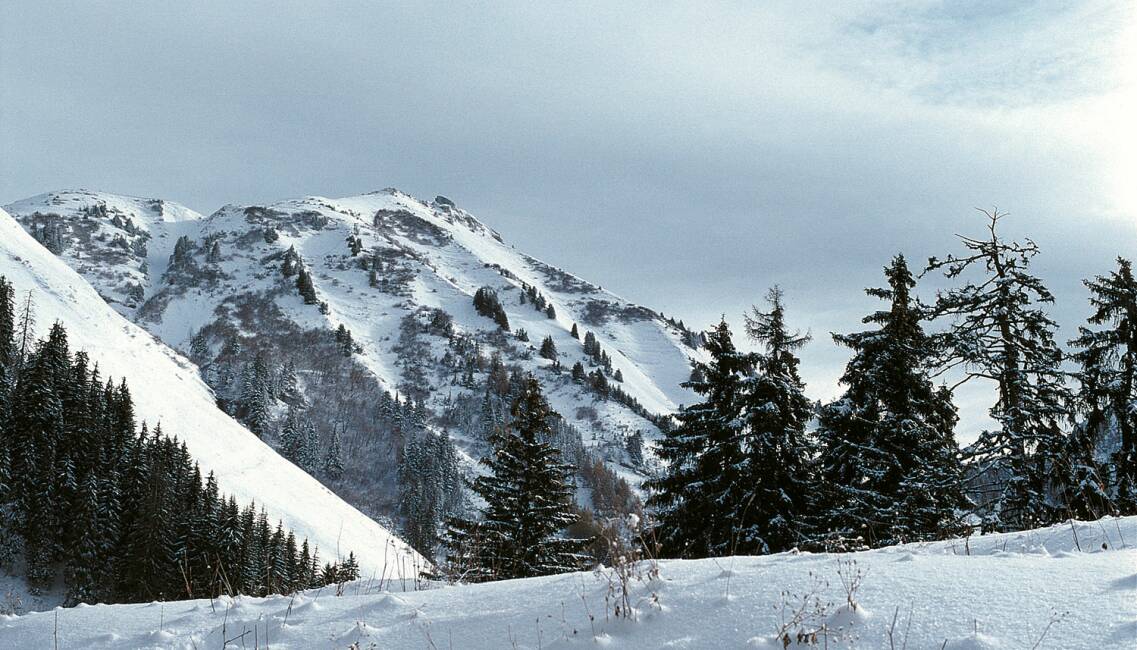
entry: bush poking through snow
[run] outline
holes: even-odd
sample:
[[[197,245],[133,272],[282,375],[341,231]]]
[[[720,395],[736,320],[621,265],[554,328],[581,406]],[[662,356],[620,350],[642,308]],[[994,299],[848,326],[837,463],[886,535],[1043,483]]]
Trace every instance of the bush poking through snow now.
[[[632,513],[625,518],[602,529],[612,567],[597,566],[596,573],[599,577],[607,580],[607,591],[605,595],[605,617],[636,620],[638,605],[646,603],[655,608],[660,608],[658,596],[651,588],[660,575],[660,568],[655,555],[659,547],[650,528],[646,534],[640,517]],[[644,584],[649,590],[649,594],[636,599],[633,593],[637,584]]]

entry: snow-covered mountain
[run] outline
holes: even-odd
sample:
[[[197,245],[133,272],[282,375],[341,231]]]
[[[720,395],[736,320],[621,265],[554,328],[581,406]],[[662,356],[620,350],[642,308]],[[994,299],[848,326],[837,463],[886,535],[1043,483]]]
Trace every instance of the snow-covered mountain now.
[[[765,556],[660,561],[657,576],[646,563],[630,573],[626,610],[618,577],[608,570],[398,593],[416,585],[366,579],[347,585],[341,598],[328,590],[260,599],[245,597],[163,603],[87,607],[0,618],[0,645],[5,647],[144,648],[180,649],[270,646],[274,648],[527,648],[763,648],[769,650],[816,648],[934,648],[956,650],[1023,648],[1082,650],[1137,647],[1137,548],[1137,517],[1063,524],[1043,529],[885,548],[842,555],[791,552]]]
[[[637,434],[650,441],[658,432],[659,419],[695,397],[679,385],[689,377],[691,358],[699,358],[698,335],[656,311],[627,302],[600,287],[512,248],[499,234],[442,196],[428,203],[391,189],[340,199],[309,197],[265,205],[225,206],[206,218],[172,202],[83,191],[45,193],[5,207],[26,229],[90,282],[114,309],[202,366],[220,397],[225,398],[228,378],[214,376],[229,350],[239,348],[296,363],[307,402],[326,373],[314,360],[335,354],[315,333],[350,332],[351,366],[335,372],[356,374],[379,390],[421,399],[435,422],[443,423],[472,456],[477,456],[475,426],[468,404],[476,404],[490,373],[483,360],[497,353],[505,364],[536,374],[555,409],[579,430],[586,446],[634,484],[646,469],[626,443]],[[508,332],[475,309],[473,295],[484,287],[493,290],[505,311]],[[296,268],[310,275],[315,294],[306,301],[297,289]],[[387,514],[391,505],[372,491],[354,502],[374,501],[370,514]],[[367,426],[345,406],[342,430]],[[556,346],[556,362],[538,353],[546,337]],[[375,459],[378,474],[391,476],[390,457]],[[573,378],[569,369],[579,362],[590,376]],[[277,421],[285,406],[277,403]]]
[[[42,336],[55,320],[65,324],[72,349],[86,351],[92,362],[97,362],[104,377],[125,377],[133,396],[136,416],[153,426],[160,423],[166,434],[182,439],[204,472],[214,472],[223,491],[246,503],[252,499],[265,508],[272,520],[280,519],[288,527],[318,545],[326,558],[354,551],[364,573],[414,575],[414,566],[424,561],[388,531],[282,457],[215,405],[215,398],[194,365],[121,315],[130,304],[116,301],[117,313],[99,295],[123,297],[122,286],[143,279],[144,266],[135,265],[135,241],[150,242],[159,224],[177,224],[163,219],[167,216],[195,218],[192,212],[172,205],[147,213],[148,204],[122,199],[106,202],[106,213],[78,215],[86,206],[77,206],[63,230],[71,237],[89,237],[82,247],[68,244],[61,260],[25,232],[10,215],[0,209],[0,271],[21,295],[30,290]],[[100,293],[63,261],[87,272]],[[132,235],[124,248],[115,243],[120,232]],[[24,223],[45,225],[54,222],[33,217]],[[103,266],[105,259],[116,260],[113,266]]]

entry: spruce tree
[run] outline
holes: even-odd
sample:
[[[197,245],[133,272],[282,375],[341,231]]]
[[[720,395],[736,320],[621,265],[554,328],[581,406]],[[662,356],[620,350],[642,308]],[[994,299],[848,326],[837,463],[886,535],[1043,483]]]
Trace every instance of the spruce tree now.
[[[1090,303],[1094,310],[1088,319],[1089,326],[1079,327],[1079,336],[1070,343],[1079,350],[1071,356],[1081,367],[1076,376],[1080,384],[1077,404],[1084,417],[1082,428],[1083,444],[1090,449],[1090,463],[1095,442],[1111,428],[1116,430],[1120,443],[1109,460],[1107,471],[1109,482],[1107,494],[1095,494],[1100,478],[1092,465],[1081,464],[1070,483],[1081,487],[1079,500],[1086,505],[1079,514],[1091,517],[1101,515],[1106,506],[1102,498],[1112,500],[1114,508],[1121,514],[1137,514],[1137,284],[1130,260],[1118,257],[1118,270],[1083,282],[1091,292]]]
[[[873,329],[833,337],[836,342],[854,351],[841,379],[846,391],[838,400],[822,408],[818,435],[822,448],[819,462],[824,495],[818,515],[820,532],[830,538],[862,539],[864,544],[875,546],[943,538],[958,531],[958,510],[963,509],[962,472],[952,430],[958,418],[948,390],[935,388],[929,375],[936,358],[932,338],[923,331],[924,311],[911,293],[916,283],[902,255],[897,255],[885,270],[888,288],[871,288],[865,293],[888,303],[888,309],[872,313],[861,320]]]
[[[78,534],[71,547],[67,549],[66,579],[69,590],[67,599],[70,604],[99,602],[103,597],[100,570],[104,557],[105,544],[101,538],[103,531],[99,510],[98,488],[95,476],[91,474],[80,487],[80,497],[76,503],[76,507],[69,517],[75,521]]]
[[[271,395],[270,390],[270,380],[267,357],[262,353],[258,353],[252,364],[246,365],[240,401],[240,408],[245,422],[250,430],[259,438],[263,438],[268,429],[271,417],[270,412]]]
[[[743,446],[746,425],[740,398],[755,363],[753,355],[736,350],[728,324],[723,319],[715,329],[708,332],[706,350],[710,357],[709,362],[693,362],[703,381],[687,381],[683,385],[703,397],[703,401],[683,408],[675,416],[680,424],[665,433],[657,448],[657,454],[666,466],[664,474],[645,483],[649,493],[647,505],[655,509],[657,521],[655,533],[665,555],[673,557],[698,558],[726,554],[731,550],[738,516],[745,506],[746,459]]]
[[[804,385],[798,373],[799,359],[794,354],[809,341],[809,337],[790,330],[786,324],[782,290],[775,286],[767,293],[769,312],[754,308],[745,321],[748,337],[761,347],[761,351],[753,355],[754,373],[743,382],[739,399],[746,425],[743,444],[746,461],[741,493],[731,501],[736,503],[737,528],[731,541],[730,553],[766,553],[788,550],[805,538],[807,533],[806,517],[814,487],[812,461],[816,451],[804,428],[812,415],[812,404],[804,394]]]
[[[982,238],[960,237],[966,252],[961,256],[950,255],[945,259],[930,258],[927,271],[942,270],[948,279],[962,278],[967,271],[977,272],[978,278],[937,295],[934,316],[953,319],[949,330],[943,337],[942,369],[961,367],[967,379],[982,378],[995,382],[999,396],[990,413],[1000,426],[996,431],[983,431],[977,442],[965,451],[965,460],[971,461],[983,501],[985,529],[1018,530],[1036,527],[1055,521],[1061,508],[1049,498],[1049,475],[1061,465],[1066,442],[1060,426],[1069,398],[1060,368],[1063,356],[1054,339],[1056,324],[1041,307],[1053,303],[1053,296],[1040,279],[1030,273],[1030,261],[1040,250],[1029,238],[1022,243],[1001,239],[996,228],[1006,214],[985,211],[988,234]]]
[[[542,342],[539,352],[540,356],[548,360],[556,361],[558,356],[556,346],[551,336],[547,336]]]
[[[560,451],[545,441],[551,433],[549,420],[553,415],[536,379],[529,376],[511,407],[510,425],[494,438],[494,453],[482,461],[489,472],[475,479],[472,489],[487,502],[481,521],[452,520],[447,539],[448,557],[453,567],[469,580],[508,579],[560,573],[573,570],[579,566],[580,541],[561,538],[558,533],[577,520],[571,509],[573,488],[568,479],[571,468],[561,462]]]
[[[333,429],[328,446],[323,457],[321,467],[324,476],[329,480],[334,482],[338,481],[342,478],[344,470],[339,432]]]
[[[301,265],[298,266],[296,285],[297,289],[305,304],[311,305],[318,304],[319,300],[309,271]]]

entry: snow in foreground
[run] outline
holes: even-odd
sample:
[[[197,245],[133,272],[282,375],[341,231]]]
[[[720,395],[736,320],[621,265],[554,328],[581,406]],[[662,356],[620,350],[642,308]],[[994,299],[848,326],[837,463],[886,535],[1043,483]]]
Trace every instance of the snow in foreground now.
[[[291,597],[245,598],[74,608],[0,618],[0,647],[119,648],[553,648],[597,646],[619,648],[783,648],[774,638],[815,584],[818,590],[804,614],[807,626],[828,629],[818,637],[818,647],[843,648],[952,648],[1137,648],[1137,516],[925,545],[910,545],[846,555],[798,554],[691,561],[661,561],[659,577],[632,585],[632,619],[615,617],[607,572],[595,572],[400,593],[402,582],[380,586],[367,580],[347,585],[342,597],[327,589]],[[843,577],[862,576],[850,609]]]

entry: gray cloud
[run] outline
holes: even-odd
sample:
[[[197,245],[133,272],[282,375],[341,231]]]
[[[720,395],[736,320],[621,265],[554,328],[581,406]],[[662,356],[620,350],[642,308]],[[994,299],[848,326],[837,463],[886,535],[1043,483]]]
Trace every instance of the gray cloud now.
[[[1056,312],[1068,331],[1086,312],[1079,278],[1109,270],[1114,255],[1137,251],[1135,217],[1110,184],[1119,162],[1109,155],[1112,113],[1098,109],[1119,102],[1118,35],[1133,15],[1104,2],[1011,4],[991,12],[988,3],[840,3],[838,9],[775,3],[762,10],[740,5],[564,5],[525,3],[485,6],[269,3],[163,5],[6,3],[0,11],[0,203],[50,189],[77,186],[169,198],[208,213],[225,202],[265,201],[305,194],[346,195],[393,185],[419,195],[448,194],[531,253],[597,280],[616,292],[704,327],[724,313],[733,321],[774,282],[785,287],[797,322],[818,337],[806,351],[805,371],[817,398],[832,397],[845,354],[828,343],[828,331],[849,331],[874,305],[861,289],[880,283],[880,267],[898,250],[916,261],[954,248],[953,233],[979,229],[972,207],[997,205],[1014,213],[1010,234],[1035,237],[1045,251],[1038,268],[1060,297]],[[982,424],[984,390],[965,393],[969,431]]]

